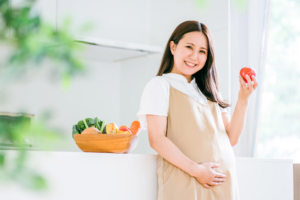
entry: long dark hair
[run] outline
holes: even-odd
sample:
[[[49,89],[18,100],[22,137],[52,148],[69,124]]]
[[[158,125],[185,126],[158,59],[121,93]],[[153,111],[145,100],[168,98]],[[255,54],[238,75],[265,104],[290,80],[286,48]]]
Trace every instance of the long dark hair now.
[[[209,101],[217,102],[223,109],[231,105],[222,100],[219,93],[219,85],[216,67],[215,62],[214,48],[213,41],[211,34],[208,28],[203,24],[196,21],[185,21],[177,26],[167,43],[160,67],[156,76],[162,76],[162,74],[171,72],[174,64],[174,59],[172,54],[170,50],[170,42],[173,41],[177,45],[185,33],[196,31],[202,32],[206,36],[208,43],[208,53],[206,62],[203,68],[191,76],[195,78],[195,80],[201,92],[206,96]]]

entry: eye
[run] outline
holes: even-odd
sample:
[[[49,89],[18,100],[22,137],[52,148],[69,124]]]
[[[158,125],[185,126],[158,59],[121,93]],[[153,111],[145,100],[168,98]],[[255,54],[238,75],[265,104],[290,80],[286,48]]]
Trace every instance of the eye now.
[[[185,46],[188,48],[192,49],[192,47],[190,46]],[[207,52],[203,51],[199,51],[205,54]]]

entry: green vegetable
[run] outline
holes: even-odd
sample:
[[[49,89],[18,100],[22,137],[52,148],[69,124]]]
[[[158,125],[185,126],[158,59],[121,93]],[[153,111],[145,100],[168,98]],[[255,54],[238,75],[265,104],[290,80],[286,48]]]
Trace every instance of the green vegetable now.
[[[104,132],[102,133],[106,134],[106,130],[105,129],[106,125],[104,124],[107,122],[99,120],[96,116],[95,118],[87,118],[80,121],[77,124],[73,125],[72,130],[72,136],[74,140],[74,134],[81,134],[86,128],[93,127],[97,128],[100,132],[100,133]]]
[[[105,123],[107,122],[104,121],[100,121],[102,122],[100,126],[101,128],[100,129],[100,133],[102,133],[104,128],[105,125],[106,127]],[[106,132],[106,131],[105,130],[105,132]]]
[[[77,124],[77,129],[79,132],[80,134],[85,128],[86,130],[86,127],[83,121],[79,121]]]
[[[96,120],[95,124],[97,129],[100,130],[99,123],[98,125],[99,121],[97,117],[95,118]]]
[[[74,140],[74,134],[80,134],[77,129],[77,125],[73,125],[72,130],[72,136]]]
[[[87,124],[88,127],[92,127],[94,124],[94,120],[91,118],[86,118],[85,120]]]
[[[101,134],[107,134],[106,131],[106,124],[103,129],[103,133]]]
[[[85,127],[85,128],[89,128],[89,126],[87,124],[86,119],[83,119],[83,120]]]

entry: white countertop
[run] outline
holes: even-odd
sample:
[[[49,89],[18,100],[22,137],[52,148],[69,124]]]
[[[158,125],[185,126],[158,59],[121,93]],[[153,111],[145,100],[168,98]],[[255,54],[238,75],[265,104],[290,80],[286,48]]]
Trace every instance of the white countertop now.
[[[101,153],[68,152],[36,151],[29,151],[30,158],[29,164],[43,174],[48,180],[50,184],[50,191],[43,195],[41,194],[29,193],[25,190],[15,185],[6,188],[0,187],[1,198],[8,199],[15,199],[30,200],[39,199],[51,200],[80,199],[127,200],[156,200],[157,190],[156,163],[157,155],[153,154],[123,154]],[[277,200],[293,200],[293,159],[268,159],[237,157],[236,160],[238,180],[241,200],[264,200],[268,199]],[[13,156],[18,151],[12,150],[8,150],[8,155]]]
[[[31,155],[35,155],[64,156],[75,156],[94,157],[103,157],[122,158],[136,158],[140,157],[147,158],[157,158],[157,154],[128,154],[108,153],[103,153],[83,152],[76,152],[58,151],[26,151]],[[275,159],[261,158],[241,157],[236,157],[236,161],[240,161],[259,162],[273,162],[277,163],[280,162],[289,163],[293,163],[293,159]],[[5,151],[8,152],[18,152],[14,150],[8,150],[10,151]]]

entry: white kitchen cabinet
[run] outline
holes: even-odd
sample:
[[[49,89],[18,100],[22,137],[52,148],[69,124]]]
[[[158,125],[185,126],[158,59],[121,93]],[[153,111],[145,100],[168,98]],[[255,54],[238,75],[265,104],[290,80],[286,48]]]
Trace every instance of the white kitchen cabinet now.
[[[83,36],[102,38],[137,43],[145,43],[146,38],[145,29],[146,25],[145,20],[146,16],[145,7],[145,1],[137,0],[117,0],[111,1],[103,0],[99,1],[93,0],[87,0],[83,1],[77,0],[58,0],[58,10],[57,17],[58,27],[61,27],[66,16],[72,17],[74,31],[74,35],[82,37]],[[79,33],[83,30],[78,29],[86,23],[93,23],[93,30],[87,33]]]
[[[56,28],[57,24],[56,23],[57,16],[56,18],[56,1],[54,0],[37,0],[36,3],[36,8],[40,13],[43,20],[47,23],[48,23],[55,28]]]
[[[118,61],[147,55],[153,53],[162,53],[162,48],[144,44],[146,40],[145,33],[146,28],[144,6],[145,1],[136,0],[124,1],[120,0],[114,1],[101,0],[103,1],[88,0],[84,1],[76,0],[57,0],[57,20],[58,28],[63,28],[65,21],[67,18],[71,20],[70,29],[71,27],[71,33],[76,40],[84,41],[88,44],[82,44],[86,50],[82,53],[84,58],[90,60],[96,60],[108,62],[113,61]],[[83,27],[87,24],[91,24],[93,28],[89,31],[83,30]]]
[[[66,20],[70,20],[68,29],[70,34],[74,37],[74,40],[87,42],[83,45],[85,50],[82,55],[85,59],[103,61],[107,62],[114,61],[119,61],[148,55],[154,53],[162,53],[162,48],[145,44],[143,44],[145,40],[145,22],[144,1],[131,0],[129,1],[95,1],[90,0],[86,1],[72,0],[59,0],[55,1],[51,0],[38,0],[35,5],[33,10],[41,14],[42,19],[54,27],[60,29],[64,29],[66,25]],[[11,7],[17,7],[23,5],[24,0],[11,0]],[[91,23],[93,27],[92,31],[83,30],[86,23]],[[40,41],[44,43],[48,41]]]
[[[68,19],[70,20],[69,29],[71,30],[71,34],[73,34],[73,37],[76,37],[76,35],[81,35],[78,33],[82,30],[80,30],[82,20],[80,19],[80,15],[78,14],[80,11],[78,8],[78,0],[57,0],[57,8],[56,12],[57,24],[58,29],[64,28],[66,20]]]
[[[116,62],[148,55],[156,53],[163,53],[163,48],[156,46],[149,45],[145,44],[140,44],[120,41],[88,37],[78,37],[75,41],[82,41],[81,45],[83,45],[84,50],[83,55],[86,59],[91,60],[98,60],[108,62]]]

